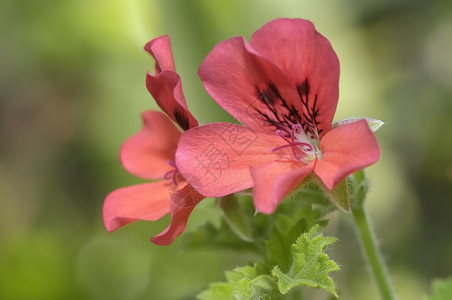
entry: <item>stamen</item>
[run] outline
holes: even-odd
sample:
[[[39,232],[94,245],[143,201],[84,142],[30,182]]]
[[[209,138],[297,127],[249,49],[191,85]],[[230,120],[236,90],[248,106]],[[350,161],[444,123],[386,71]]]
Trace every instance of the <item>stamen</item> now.
[[[294,136],[294,133],[299,134],[300,134],[302,130],[302,126],[299,124],[295,124],[294,126],[293,124],[292,131],[292,136]]]
[[[282,131],[278,129],[277,131],[276,129],[276,134],[282,138],[287,142],[290,143],[290,140],[288,140]]]
[[[304,158],[309,155],[305,152],[310,152],[314,150],[314,146],[309,143],[301,142],[296,139],[296,135],[301,134],[303,130],[301,124],[294,124],[291,131],[290,135],[290,139],[280,130],[276,130],[276,134],[281,138],[289,144],[276,147],[270,150],[272,153],[285,148],[290,147],[294,156],[296,160],[300,161],[304,161],[303,157]]]
[[[176,168],[176,165],[174,160],[169,160],[168,163],[171,167]]]

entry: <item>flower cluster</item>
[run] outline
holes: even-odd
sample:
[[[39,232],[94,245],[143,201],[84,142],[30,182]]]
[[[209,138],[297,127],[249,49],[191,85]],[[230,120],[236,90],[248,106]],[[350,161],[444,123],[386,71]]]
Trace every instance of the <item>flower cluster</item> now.
[[[270,214],[289,193],[308,180],[313,180],[326,190],[332,190],[349,175],[376,162],[381,154],[373,132],[365,119],[355,119],[332,124],[338,100],[339,61],[328,40],[316,31],[312,22],[300,19],[275,19],[256,31],[248,43],[243,37],[235,37],[219,43],[202,62],[198,73],[205,88],[214,100],[241,123],[213,123],[200,126],[188,110],[182,90],[180,78],[175,69],[168,36],[158,37],[144,47],[156,60],[155,75],[147,74],[146,83],[148,89],[165,114],[151,110],[143,113],[143,129],[124,143],[120,153],[121,161],[126,171],[146,179],[162,180],[119,189],[107,195],[104,206],[104,222],[110,232],[136,220],[156,220],[167,214],[171,214],[171,223],[165,231],[152,239],[155,244],[164,245],[171,243],[175,237],[184,231],[188,217],[195,206],[205,197],[219,197],[252,188],[254,205],[259,212]],[[182,132],[173,123],[180,125]]]

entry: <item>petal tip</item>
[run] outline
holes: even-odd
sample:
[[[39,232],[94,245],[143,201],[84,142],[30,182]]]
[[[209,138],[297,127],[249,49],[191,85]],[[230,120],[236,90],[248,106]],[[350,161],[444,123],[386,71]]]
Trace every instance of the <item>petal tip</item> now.
[[[111,233],[115,231],[121,227],[120,222],[115,218],[114,218],[110,220],[105,220],[104,218],[104,225],[107,231],[107,232]]]
[[[277,206],[271,205],[267,205],[261,206],[257,203],[255,203],[256,210],[260,213],[261,213],[269,215],[273,213],[275,211],[276,207]]]
[[[152,49],[153,44],[154,44],[159,41],[166,40],[164,41],[169,40],[169,36],[167,35],[164,35],[157,37],[151,40],[144,45],[144,50],[152,55],[153,50]]]
[[[168,246],[172,244],[174,240],[175,239],[170,239],[166,238],[163,236],[158,235],[153,237],[150,240],[152,243],[158,246]]]
[[[106,228],[107,232],[111,233],[115,231],[124,226],[136,221],[135,219],[128,218],[117,216],[110,212],[110,211],[109,207],[104,205],[103,214],[103,219],[104,227]]]

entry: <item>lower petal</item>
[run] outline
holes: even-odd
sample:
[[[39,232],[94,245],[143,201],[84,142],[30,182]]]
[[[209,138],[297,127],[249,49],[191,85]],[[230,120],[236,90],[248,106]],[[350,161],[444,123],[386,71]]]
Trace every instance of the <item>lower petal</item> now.
[[[182,189],[177,191],[172,195],[171,200],[170,212],[171,214],[171,222],[169,226],[161,233],[151,239],[152,243],[162,246],[171,244],[177,236],[184,232],[185,230],[188,219],[195,206],[205,197],[201,195],[189,185],[187,185]]]
[[[257,166],[266,164],[279,158],[285,152],[281,151],[272,153],[270,149],[282,143],[281,138],[276,135],[272,136],[257,133],[243,126],[230,123],[213,123],[191,129],[181,135],[176,154],[176,164],[178,169],[187,181],[201,194],[208,197],[219,197],[250,188],[253,184],[249,170],[249,166]]]
[[[173,160],[179,138],[181,133],[167,116],[161,112],[157,111],[146,111],[142,113],[143,125],[140,131],[125,141],[122,146],[120,152],[120,159],[124,167],[128,172],[145,179],[158,179],[163,177],[166,172],[173,170],[168,161]]]
[[[323,154],[320,160],[316,163],[314,171],[316,175],[320,178],[328,189],[334,189],[338,183],[349,175],[376,162],[380,156],[380,150],[376,139],[365,120],[361,120],[338,127],[328,132],[322,139],[320,143],[320,147]]]
[[[105,199],[103,207],[103,218],[106,229],[111,232],[130,223],[140,220],[153,221],[157,220],[170,212],[170,205],[169,184],[167,180],[157,182],[147,183],[121,188],[110,193]]]
[[[269,214],[273,212],[281,201],[311,172],[314,164],[314,162],[306,166],[304,164],[297,162],[273,162],[266,165],[258,167],[251,167],[250,170],[254,182],[253,195],[254,203],[257,210],[263,213]]]

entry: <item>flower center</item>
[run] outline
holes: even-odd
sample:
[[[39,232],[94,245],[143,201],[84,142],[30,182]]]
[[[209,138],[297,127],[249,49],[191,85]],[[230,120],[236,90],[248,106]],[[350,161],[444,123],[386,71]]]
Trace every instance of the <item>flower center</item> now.
[[[175,160],[169,160],[168,163],[173,169],[167,172],[163,175],[163,178],[167,180],[171,180],[175,186],[177,186],[179,182],[178,178],[179,172],[174,161]]]
[[[282,130],[276,130],[276,134],[289,144],[283,145],[272,149],[271,152],[274,152],[285,148],[290,147],[293,155],[296,160],[301,161],[307,164],[315,158],[321,159],[322,154],[319,147],[319,138],[311,138],[305,133],[300,124],[293,124],[291,130],[286,129]]]

